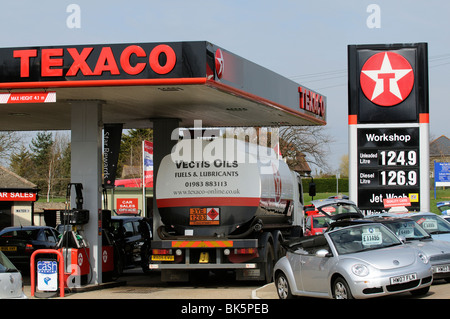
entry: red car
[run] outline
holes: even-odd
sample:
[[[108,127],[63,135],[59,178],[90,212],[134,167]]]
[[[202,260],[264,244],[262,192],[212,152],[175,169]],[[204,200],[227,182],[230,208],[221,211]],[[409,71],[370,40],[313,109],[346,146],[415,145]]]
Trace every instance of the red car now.
[[[310,236],[318,234],[321,234],[326,230],[330,223],[331,219],[328,217],[316,211],[310,211],[312,212],[307,213],[307,215],[305,223],[305,230],[304,235],[306,236]]]

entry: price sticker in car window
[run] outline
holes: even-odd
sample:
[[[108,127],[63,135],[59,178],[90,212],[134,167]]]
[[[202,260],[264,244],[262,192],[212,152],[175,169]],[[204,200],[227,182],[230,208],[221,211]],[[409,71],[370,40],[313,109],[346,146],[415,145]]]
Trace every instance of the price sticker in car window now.
[[[409,223],[403,223],[399,228],[397,231],[397,235],[400,236],[402,236],[406,238],[414,237],[414,225],[412,225]]]
[[[366,231],[362,233],[362,244],[366,246],[373,245],[378,245],[382,244],[382,233],[378,230],[375,228],[370,227],[365,230]]]
[[[438,229],[437,220],[427,219],[422,223],[422,227],[427,230],[436,230]]]
[[[416,221],[419,225],[421,225],[424,229],[428,231],[433,230],[437,230],[438,228],[437,221],[432,219],[420,218],[420,219]]]

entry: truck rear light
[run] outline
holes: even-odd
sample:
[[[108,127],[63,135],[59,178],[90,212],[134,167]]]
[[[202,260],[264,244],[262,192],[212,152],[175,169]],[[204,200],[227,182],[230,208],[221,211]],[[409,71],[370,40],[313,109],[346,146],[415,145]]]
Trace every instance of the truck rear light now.
[[[257,253],[257,249],[255,248],[241,248],[239,249],[234,249],[234,254],[253,254]]]
[[[172,250],[170,249],[153,249],[152,252],[154,255],[170,255],[172,254]]]

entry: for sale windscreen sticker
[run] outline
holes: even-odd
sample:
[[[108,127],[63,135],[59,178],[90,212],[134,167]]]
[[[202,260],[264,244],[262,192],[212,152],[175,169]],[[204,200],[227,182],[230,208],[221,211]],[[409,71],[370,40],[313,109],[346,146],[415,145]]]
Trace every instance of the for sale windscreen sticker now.
[[[362,244],[365,246],[374,245],[378,245],[382,244],[382,235],[380,231],[378,229],[370,227],[364,230],[366,231],[362,233]]]

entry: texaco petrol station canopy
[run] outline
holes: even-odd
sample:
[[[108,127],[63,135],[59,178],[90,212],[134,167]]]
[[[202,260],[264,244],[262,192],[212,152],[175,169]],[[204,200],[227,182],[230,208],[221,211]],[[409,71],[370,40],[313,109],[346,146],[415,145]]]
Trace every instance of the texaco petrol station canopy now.
[[[30,131],[35,130],[71,130],[71,182],[83,184],[84,209],[89,210],[89,221],[83,225],[83,231],[91,248],[92,284],[101,283],[102,255],[101,217],[102,205],[102,129],[105,124],[122,124],[123,128],[154,128],[153,153],[154,171],[157,172],[161,158],[170,153],[175,141],[172,137],[172,132],[179,127],[192,127],[195,120],[202,120],[202,127],[317,125],[326,125],[326,98],[319,94],[265,68],[240,57],[211,43],[202,42],[191,42],[114,44],[37,47],[0,48],[0,130]],[[152,211],[155,217],[158,211],[155,203]],[[154,218],[154,228],[158,226],[158,218]]]
[[[181,126],[193,126],[193,120],[202,120],[203,126],[268,126],[291,125],[325,125],[326,103],[325,97],[271,71],[208,42],[193,42],[118,44],[6,48],[0,49],[0,124],[1,130],[49,130],[70,129],[70,104],[74,101],[100,101],[102,105],[102,119],[104,123],[123,123],[124,128],[136,128],[151,127],[151,118],[178,118]]]

